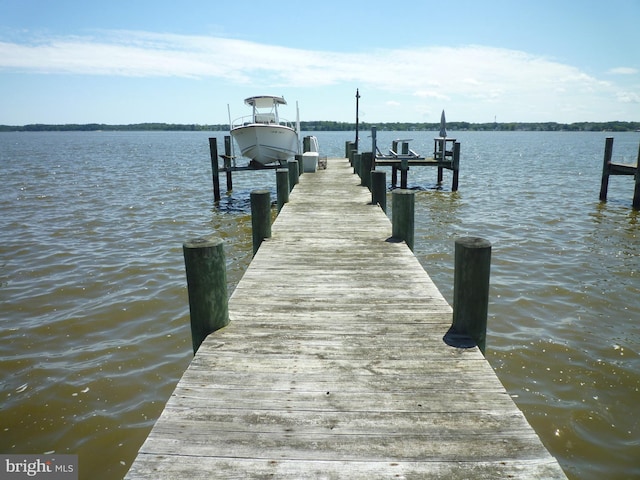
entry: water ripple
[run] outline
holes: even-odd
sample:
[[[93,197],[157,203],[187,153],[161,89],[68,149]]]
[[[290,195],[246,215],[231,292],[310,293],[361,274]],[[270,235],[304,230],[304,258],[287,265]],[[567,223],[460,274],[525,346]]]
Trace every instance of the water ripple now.
[[[191,357],[188,305],[181,244],[191,237],[214,234],[224,238],[230,288],[235,287],[251,258],[250,190],[268,188],[275,194],[274,171],[244,172],[234,175],[234,191],[213,202],[207,132],[81,132],[73,133],[0,134],[0,165],[4,187],[0,191],[0,367],[5,374],[0,381],[0,450],[7,453],[59,452],[80,454],[80,472],[92,472],[92,478],[122,478]],[[442,186],[435,185],[435,168],[411,168],[409,186],[416,190],[416,254],[447,299],[452,300],[454,239],[459,236],[481,236],[493,242],[487,359],[541,437],[572,478],[630,478],[640,475],[637,459],[640,425],[636,413],[640,390],[640,250],[638,213],[630,208],[633,185],[627,178],[612,178],[606,205],[597,201],[605,134],[501,132],[458,132],[462,154],[459,192],[450,192],[448,171]],[[341,157],[347,132],[318,132],[324,155]],[[635,156],[638,145],[638,134],[615,135],[614,156]],[[432,152],[432,133],[413,132],[416,152]],[[378,132],[380,143],[390,142],[399,132]],[[215,133],[221,146],[223,133]]]

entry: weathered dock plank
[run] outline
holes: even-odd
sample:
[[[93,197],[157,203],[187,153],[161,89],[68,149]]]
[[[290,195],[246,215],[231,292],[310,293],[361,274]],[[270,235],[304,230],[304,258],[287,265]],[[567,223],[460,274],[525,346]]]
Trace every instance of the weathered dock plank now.
[[[384,478],[566,478],[555,459],[548,453],[477,348],[464,350],[449,347],[441,340],[452,321],[452,310],[406,244],[391,240],[391,223],[378,207],[369,205],[370,195],[343,159],[329,160],[328,169],[304,175],[272,227],[272,238],[264,241],[229,301],[230,325],[206,338],[183,376],[126,477],[130,479],[199,478],[338,478],[361,479]]]

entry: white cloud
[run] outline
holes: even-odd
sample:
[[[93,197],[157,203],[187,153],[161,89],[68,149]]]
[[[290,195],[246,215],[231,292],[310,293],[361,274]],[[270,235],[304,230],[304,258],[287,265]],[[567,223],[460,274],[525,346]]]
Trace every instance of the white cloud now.
[[[640,96],[637,92],[621,91],[617,93],[617,98],[620,102],[625,103],[640,103]]]
[[[617,75],[634,75],[638,73],[638,69],[629,67],[617,67],[619,68],[614,68],[609,70],[607,73]]]
[[[19,72],[146,77],[176,77],[202,79],[219,78],[231,85],[246,84],[288,88],[313,88],[347,84],[385,91],[404,103],[434,100],[442,104],[458,104],[460,109],[478,109],[483,104],[494,114],[508,109],[514,117],[528,118],[533,110],[554,119],[554,109],[578,104],[587,110],[589,105],[602,99],[600,109],[614,98],[623,103],[638,102],[638,94],[619,90],[611,83],[598,80],[575,67],[519,51],[474,45],[455,47],[426,47],[407,49],[383,49],[354,53],[347,53],[297,49],[226,38],[125,31],[98,32],[96,37],[75,37],[53,38],[31,44],[0,43],[0,71]],[[616,68],[611,73],[626,74],[638,73],[634,68]]]

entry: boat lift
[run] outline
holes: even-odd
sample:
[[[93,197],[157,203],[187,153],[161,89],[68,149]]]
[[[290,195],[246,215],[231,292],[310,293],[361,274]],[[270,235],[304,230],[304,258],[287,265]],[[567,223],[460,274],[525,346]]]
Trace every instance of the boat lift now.
[[[392,166],[392,188],[397,187],[397,175],[400,170],[401,182],[400,188],[406,189],[408,172],[411,166],[434,166],[438,168],[437,184],[443,183],[443,170],[447,169],[453,171],[452,191],[457,191],[458,187],[460,144],[455,138],[446,137],[446,130],[443,136],[434,138],[434,151],[432,157],[426,157],[416,152],[409,147],[409,142],[414,139],[397,139],[392,141],[391,149],[385,154],[377,147],[377,128],[373,126],[371,131],[372,145],[372,151],[375,152],[372,169],[376,170],[376,166]]]

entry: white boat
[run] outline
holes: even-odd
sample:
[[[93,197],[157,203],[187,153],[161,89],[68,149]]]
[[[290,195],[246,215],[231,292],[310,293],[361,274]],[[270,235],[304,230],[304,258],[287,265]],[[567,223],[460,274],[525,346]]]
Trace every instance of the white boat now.
[[[283,97],[273,96],[255,96],[245,99],[245,104],[252,107],[252,114],[235,120],[231,124],[230,134],[235,140],[243,156],[249,158],[254,166],[267,165],[276,162],[284,162],[300,153],[300,149],[297,128],[291,122],[279,117],[278,106],[287,104]]]

